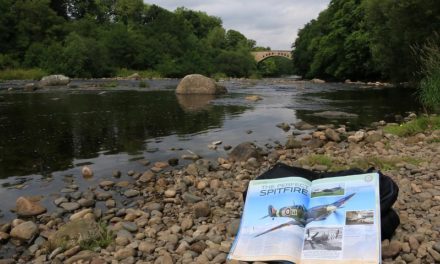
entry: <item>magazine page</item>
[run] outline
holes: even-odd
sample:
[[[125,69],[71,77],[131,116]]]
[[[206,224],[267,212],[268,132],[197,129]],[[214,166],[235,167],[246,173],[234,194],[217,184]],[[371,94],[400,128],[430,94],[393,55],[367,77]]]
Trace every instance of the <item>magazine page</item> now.
[[[250,182],[239,231],[232,247],[228,258],[237,260],[248,261],[259,261],[282,260],[299,263],[303,241],[304,231],[304,227],[306,220],[306,210],[308,204],[311,182],[303,178],[295,177],[294,177],[267,180],[256,180]]]
[[[301,263],[380,263],[380,209],[379,186],[379,175],[375,173],[365,174],[316,180],[312,183],[304,239]]]

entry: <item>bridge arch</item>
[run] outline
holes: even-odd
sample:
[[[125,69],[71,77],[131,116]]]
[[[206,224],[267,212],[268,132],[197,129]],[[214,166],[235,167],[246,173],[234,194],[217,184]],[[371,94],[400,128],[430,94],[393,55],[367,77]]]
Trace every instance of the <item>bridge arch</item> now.
[[[258,63],[270,57],[283,57],[288,59],[290,60],[294,59],[292,57],[291,51],[287,50],[270,50],[268,51],[262,51],[252,52],[252,54],[254,57],[257,63]]]

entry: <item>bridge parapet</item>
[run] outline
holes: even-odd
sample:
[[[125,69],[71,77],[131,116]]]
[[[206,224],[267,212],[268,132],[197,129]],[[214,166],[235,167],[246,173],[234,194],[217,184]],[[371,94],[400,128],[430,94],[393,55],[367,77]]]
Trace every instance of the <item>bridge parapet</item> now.
[[[293,59],[292,56],[291,51],[287,50],[272,50],[268,51],[264,51],[252,52],[252,54],[254,57],[257,63],[261,61],[270,57],[283,57],[291,60]]]

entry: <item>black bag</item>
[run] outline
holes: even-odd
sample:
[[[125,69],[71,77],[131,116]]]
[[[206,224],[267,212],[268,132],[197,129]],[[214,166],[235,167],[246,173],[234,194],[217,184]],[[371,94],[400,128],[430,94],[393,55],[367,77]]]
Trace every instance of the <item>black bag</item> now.
[[[381,219],[381,240],[390,239],[396,229],[400,223],[399,215],[391,208],[397,199],[399,189],[396,183],[389,177],[378,171],[380,184],[380,197]],[[311,181],[316,179],[340,176],[344,176],[360,174],[374,172],[374,168],[364,171],[360,169],[353,169],[335,172],[318,173],[302,168],[289,166],[282,163],[277,163],[274,167],[257,177],[256,180],[271,179],[295,176],[305,178]],[[246,198],[247,190],[243,194],[244,201]]]

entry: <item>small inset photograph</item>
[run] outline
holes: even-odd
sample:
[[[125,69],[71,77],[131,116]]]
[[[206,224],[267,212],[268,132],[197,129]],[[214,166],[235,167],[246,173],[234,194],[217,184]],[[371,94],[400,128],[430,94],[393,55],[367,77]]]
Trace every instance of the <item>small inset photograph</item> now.
[[[342,227],[334,227],[330,228],[326,227],[312,227],[307,229],[306,230],[306,234],[304,239],[304,243],[303,250],[330,250],[335,251],[342,250],[342,243],[343,231]]]
[[[321,185],[313,187],[311,191],[311,198],[326,196],[335,196],[344,195],[345,193],[345,186],[342,184],[334,184],[332,185]]]
[[[347,211],[346,214],[346,225],[365,225],[374,224],[374,211],[372,210],[363,210],[359,211]]]

